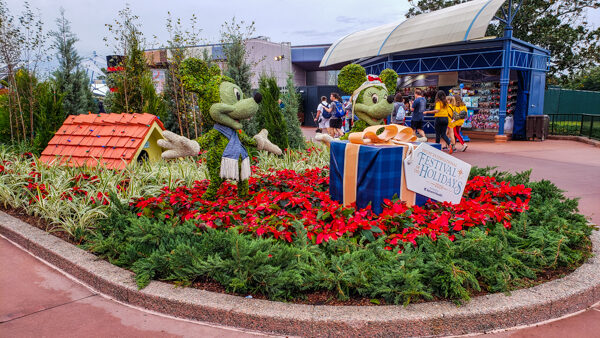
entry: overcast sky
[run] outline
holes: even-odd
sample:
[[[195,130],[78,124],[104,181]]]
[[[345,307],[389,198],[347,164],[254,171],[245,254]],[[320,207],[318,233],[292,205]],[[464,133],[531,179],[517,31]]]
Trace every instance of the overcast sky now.
[[[234,17],[248,22],[255,21],[256,34],[270,37],[273,42],[290,42],[294,45],[326,43],[331,43],[343,36],[354,31],[402,20],[409,7],[408,0],[347,1],[299,0],[187,0],[131,0],[127,1],[107,0],[29,0],[32,7],[40,10],[47,30],[55,28],[54,21],[59,14],[59,7],[66,9],[66,16],[72,23],[72,30],[80,39],[76,46],[82,56],[87,57],[94,51],[101,55],[111,54],[111,49],[105,46],[102,38],[109,34],[104,24],[114,22],[118,11],[129,3],[133,13],[139,16],[144,34],[151,43],[155,34],[158,38],[160,44],[164,44],[168,37],[165,26],[168,10],[175,17],[182,18],[186,23],[193,12],[199,18],[199,27],[203,29],[199,36],[208,43],[218,42],[220,28],[223,22]],[[16,18],[22,10],[22,0],[8,0],[8,7]],[[589,20],[597,28],[600,24],[600,9],[590,13]]]
[[[76,46],[82,56],[89,56],[94,51],[102,55],[109,54],[111,49],[105,46],[102,38],[109,34],[104,24],[113,22],[119,12],[128,2],[134,14],[139,16],[144,34],[151,43],[155,34],[162,44],[169,38],[165,27],[168,10],[175,17],[181,18],[186,24],[192,14],[196,14],[201,30],[200,37],[209,43],[218,42],[220,28],[223,22],[235,16],[238,20],[255,21],[256,35],[269,36],[273,42],[290,42],[294,45],[322,43],[330,43],[353,31],[395,21],[402,20],[409,6],[407,0],[377,0],[377,6],[367,5],[363,2],[356,1],[278,0],[221,0],[213,1],[199,0],[191,1],[169,0],[132,0],[126,1],[106,0],[30,0],[31,7],[40,9],[46,29],[54,29],[54,21],[58,15],[61,5],[65,10],[67,19],[71,21],[73,31],[80,39]],[[8,0],[9,7],[13,15],[18,16],[22,9],[22,2],[17,0]]]

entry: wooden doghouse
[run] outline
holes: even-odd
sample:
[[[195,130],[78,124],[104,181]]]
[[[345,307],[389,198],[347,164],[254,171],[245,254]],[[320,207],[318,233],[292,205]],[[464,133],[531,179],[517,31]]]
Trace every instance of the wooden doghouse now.
[[[159,118],[150,114],[114,114],[94,114],[70,115],[54,135],[39,160],[49,164],[65,164],[71,166],[87,166],[94,167],[100,165],[108,169],[123,169],[133,162],[146,160],[151,161],[160,161],[162,149],[157,145],[157,140],[162,139],[162,132],[165,128]]]

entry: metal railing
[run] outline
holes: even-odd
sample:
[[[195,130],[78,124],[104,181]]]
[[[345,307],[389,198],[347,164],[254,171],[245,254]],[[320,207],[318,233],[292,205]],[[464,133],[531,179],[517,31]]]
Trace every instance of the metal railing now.
[[[567,135],[582,136],[594,139],[600,140],[600,115],[584,114],[548,114],[550,120],[549,133],[552,135]]]

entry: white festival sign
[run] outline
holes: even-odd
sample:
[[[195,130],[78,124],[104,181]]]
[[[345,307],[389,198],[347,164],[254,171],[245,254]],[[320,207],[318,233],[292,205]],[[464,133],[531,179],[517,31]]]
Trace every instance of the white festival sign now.
[[[465,186],[471,169],[471,165],[465,162],[443,152],[425,143],[421,143],[412,153],[404,159],[404,165],[406,181],[408,189],[437,201],[447,201],[455,204],[460,203]]]

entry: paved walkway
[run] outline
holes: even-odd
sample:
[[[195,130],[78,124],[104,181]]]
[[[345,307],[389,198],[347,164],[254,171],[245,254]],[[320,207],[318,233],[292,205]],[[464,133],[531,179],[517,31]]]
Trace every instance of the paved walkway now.
[[[503,143],[481,142],[471,142],[465,152],[458,152],[454,155],[469,163],[479,166],[497,166],[499,170],[512,171],[521,171],[533,168],[532,175],[533,180],[547,179],[555,183],[559,188],[563,189],[568,197],[580,197],[580,212],[589,217],[593,223],[600,224],[600,148],[574,141],[547,140],[543,142],[513,142]],[[597,304],[594,308],[564,319],[518,330],[513,330],[487,335],[485,337],[542,337],[547,338],[554,337],[558,338],[571,337],[600,337],[600,305]]]
[[[177,337],[253,337],[264,336],[230,328],[224,328],[156,315],[121,304],[97,294],[40,261],[0,236],[0,337]]]
[[[83,336],[106,337],[120,336],[127,337],[173,337],[177,336],[204,337],[255,337],[261,335],[235,329],[185,321],[153,314],[123,305],[98,295],[67,277],[0,237],[0,337],[78,337]],[[465,153],[458,152],[456,156],[478,166],[497,166],[503,170],[519,171],[533,168],[533,179],[549,179],[567,191],[567,196],[581,196],[581,211],[596,223],[600,225],[600,149],[572,141],[558,141],[548,140],[544,142],[511,142],[504,144],[473,142]],[[537,326],[487,335],[493,337],[600,337],[600,304],[594,308],[568,318]]]

